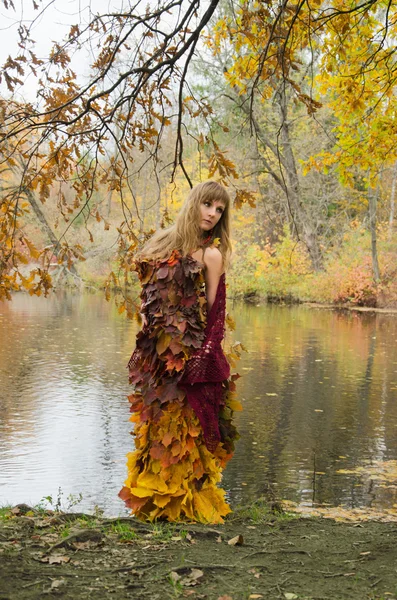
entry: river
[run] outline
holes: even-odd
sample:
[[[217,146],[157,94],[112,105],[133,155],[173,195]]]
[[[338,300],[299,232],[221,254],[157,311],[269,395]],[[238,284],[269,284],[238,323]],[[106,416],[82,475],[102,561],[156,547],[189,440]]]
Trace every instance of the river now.
[[[390,474],[397,473],[397,317],[392,315],[316,309],[303,306],[247,305],[229,303],[229,310],[236,320],[236,330],[232,335],[249,349],[235,369],[242,375],[237,390],[245,410],[236,414],[236,422],[241,435],[235,455],[224,473],[223,484],[232,505],[244,504],[265,493],[270,486],[276,496],[306,506],[321,504],[336,506],[390,509],[397,503],[396,482]],[[127,378],[126,364],[134,346],[137,324],[129,321],[99,294],[74,295],[60,291],[48,299],[16,294],[12,302],[0,304],[0,505],[24,502],[35,505],[50,495],[54,504],[58,496],[64,507],[90,511],[97,506],[110,515],[124,514],[125,510],[117,495],[125,477],[125,453],[133,448],[127,395],[131,390]]]

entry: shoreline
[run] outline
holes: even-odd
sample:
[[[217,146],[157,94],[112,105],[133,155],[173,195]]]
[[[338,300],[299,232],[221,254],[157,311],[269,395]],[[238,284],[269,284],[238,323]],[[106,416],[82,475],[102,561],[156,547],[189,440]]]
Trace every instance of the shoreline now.
[[[308,301],[299,303],[310,308],[319,308],[333,310],[346,310],[360,312],[373,312],[381,314],[393,314],[397,315],[397,308],[365,307],[356,306],[344,304],[337,305],[333,304],[322,304],[322,303]]]
[[[373,522],[344,522],[316,517],[304,517],[283,511],[279,506],[260,499],[248,506],[237,510],[224,524],[208,525],[193,523],[144,523],[128,516],[112,519],[81,513],[66,513],[33,509],[25,505],[0,510],[0,600],[41,600],[44,595],[58,595],[75,600],[103,597],[124,600],[128,598],[158,600],[180,598],[215,600],[244,600],[252,599],[277,600],[347,600],[395,600],[397,593],[395,574],[397,523]]]
[[[316,301],[296,299],[292,301],[289,301],[281,299],[277,301],[275,300],[268,300],[264,297],[259,296],[255,299],[245,299],[242,295],[234,298],[227,298],[232,302],[242,301],[245,304],[254,306],[261,305],[272,305],[285,307],[302,306],[310,308],[314,308],[332,310],[342,310],[362,312],[373,312],[383,314],[397,314],[397,308],[392,307],[388,308],[382,307],[373,307],[359,306],[343,303],[345,304],[340,304],[324,303]]]
[[[258,305],[273,305],[285,307],[300,306],[311,308],[331,310],[341,310],[361,312],[370,312],[382,314],[393,314],[397,315],[397,307],[373,307],[359,306],[348,304],[335,304],[310,300],[303,300],[294,297],[275,299],[267,299],[267,297],[261,296],[244,297],[244,291],[234,296],[227,296],[227,300],[232,303],[238,302],[242,302],[247,305],[257,306]],[[105,289],[92,285],[88,285],[82,289],[73,287],[63,286],[58,287],[49,293],[50,296],[60,292],[67,292],[73,294],[80,295],[84,293],[105,295]],[[118,287],[112,290],[111,300],[121,291]],[[25,290],[17,290],[14,294],[23,294],[30,295]]]

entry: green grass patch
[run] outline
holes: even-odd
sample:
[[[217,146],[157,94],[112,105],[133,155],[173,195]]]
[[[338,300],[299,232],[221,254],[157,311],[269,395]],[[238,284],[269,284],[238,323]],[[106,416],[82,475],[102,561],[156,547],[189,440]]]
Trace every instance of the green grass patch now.
[[[172,541],[173,538],[179,538],[186,539],[188,531],[184,529],[179,529],[178,523],[173,523],[160,522],[152,524],[152,533],[154,538],[159,541],[166,542]]]
[[[119,540],[128,542],[137,540],[139,537],[137,533],[129,524],[120,522],[121,523],[116,523],[112,524],[111,529],[112,532],[118,535]]]
[[[94,528],[98,526],[98,520],[95,516],[87,515],[83,515],[77,519],[76,522],[79,526],[82,526],[88,528]]]
[[[1,521],[5,521],[11,517],[12,515],[11,511],[12,507],[10,505],[7,505],[0,507],[0,519]]]
[[[270,502],[266,499],[261,498],[246,506],[237,507],[231,516],[229,521],[240,520],[248,520],[255,524],[259,524],[272,523],[272,524],[292,521],[301,518],[297,514],[284,511],[280,504],[277,502]]]

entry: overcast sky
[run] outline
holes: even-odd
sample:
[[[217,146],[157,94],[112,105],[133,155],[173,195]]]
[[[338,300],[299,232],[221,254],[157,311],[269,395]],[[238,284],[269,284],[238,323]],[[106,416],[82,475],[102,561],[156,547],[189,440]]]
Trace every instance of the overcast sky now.
[[[15,12],[12,8],[6,9],[2,0],[0,6],[0,65],[4,64],[10,54],[12,58],[18,55],[18,27],[21,22],[27,26],[33,23],[31,36],[36,43],[34,51],[38,58],[47,58],[51,47],[54,41],[60,41],[68,32],[71,25],[76,24],[81,25],[88,22],[90,13],[100,13],[129,4],[126,0],[52,0],[36,1],[40,6],[40,10],[34,10],[32,0],[14,0]],[[26,100],[34,101],[36,97],[36,80],[27,67],[25,77],[25,83],[22,90],[20,90]],[[88,64],[88,53],[83,59],[79,53],[79,63],[73,61],[72,68],[81,75]],[[0,87],[0,93],[8,97],[7,88],[3,82]],[[44,12],[42,7],[48,7]]]

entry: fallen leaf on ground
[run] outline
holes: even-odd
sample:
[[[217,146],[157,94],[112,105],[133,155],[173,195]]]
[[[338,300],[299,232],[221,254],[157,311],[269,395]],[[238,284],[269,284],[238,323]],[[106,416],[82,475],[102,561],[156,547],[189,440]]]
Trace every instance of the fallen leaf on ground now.
[[[66,583],[65,579],[60,579],[58,580],[53,580],[51,584],[51,589],[55,589],[60,587],[64,585]]]
[[[78,550],[83,550],[88,549],[92,547],[98,545],[94,542],[86,541],[88,542],[74,542],[72,546]]]
[[[298,597],[295,593],[288,592],[284,593],[285,600],[294,600],[298,598]]]
[[[240,534],[232,538],[228,541],[228,545],[233,546],[239,545],[243,545],[244,541],[243,536]]]
[[[205,574],[201,570],[193,568],[190,573],[183,577],[179,582],[182,586],[189,587],[193,586],[198,585],[199,581],[198,580]]]
[[[397,522],[397,513],[396,509],[384,509],[380,511],[367,506],[363,508],[346,508],[342,506],[331,507],[323,506],[314,507],[299,505],[293,501],[283,500],[283,505],[286,510],[309,516],[320,516],[326,518],[330,518],[340,522],[357,521],[352,527],[363,527],[358,521],[370,521],[374,520],[384,522]]]
[[[40,541],[43,542],[48,543],[48,544],[52,543],[58,539],[58,535],[55,533],[51,533],[43,535],[42,534]]]
[[[66,556],[58,555],[53,555],[51,556],[46,556],[41,559],[40,562],[51,564],[60,564],[67,563],[70,561],[70,557]]]
[[[233,600],[232,597],[228,596],[229,595],[225,595],[217,598],[219,599],[217,600]]]
[[[259,594],[251,594],[249,597],[249,599],[256,599],[263,598],[263,596]]]

